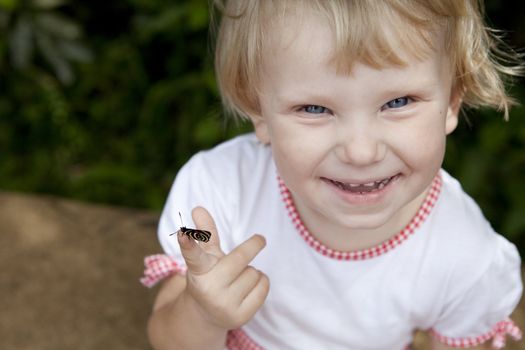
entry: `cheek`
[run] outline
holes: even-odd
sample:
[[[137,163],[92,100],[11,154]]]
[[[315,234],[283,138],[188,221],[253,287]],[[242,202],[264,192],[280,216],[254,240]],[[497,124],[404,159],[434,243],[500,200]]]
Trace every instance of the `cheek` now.
[[[298,171],[307,167],[308,163],[307,158],[311,156],[311,150],[309,145],[293,135],[294,134],[286,134],[280,135],[278,133],[272,135],[271,140],[272,138],[271,144],[273,155],[276,163],[282,175],[284,175],[283,172]]]
[[[296,125],[290,126],[278,125],[269,128],[271,139],[271,145],[275,161],[282,176],[288,175],[297,176],[301,174],[312,174],[323,159],[329,146],[325,145],[327,138],[322,135],[318,132],[313,132],[307,128],[306,130]]]
[[[434,122],[426,122],[422,119],[417,121],[412,125],[405,128],[397,134],[396,139],[397,149],[406,162],[418,167],[427,166],[434,168],[439,165],[440,167],[444,156],[446,141],[446,134],[444,120],[439,119]]]

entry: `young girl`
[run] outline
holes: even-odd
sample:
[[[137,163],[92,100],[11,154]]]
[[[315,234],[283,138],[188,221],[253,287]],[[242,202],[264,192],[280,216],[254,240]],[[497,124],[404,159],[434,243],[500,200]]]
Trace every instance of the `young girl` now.
[[[475,0],[303,0],[229,0],[221,3],[222,17],[216,51],[216,67],[220,89],[227,108],[254,123],[255,134],[244,135],[194,156],[179,172],[160,220],[159,239],[167,254],[148,257],[143,283],[149,286],[169,276],[160,289],[149,324],[149,336],[155,349],[364,349],[401,350],[410,346],[415,329],[429,331],[434,340],[434,349],[502,347],[508,334],[519,340],[520,331],[509,318],[521,296],[520,259],[515,247],[492,229],[472,199],[463,192],[458,182],[442,169],[446,138],[456,127],[461,107],[495,106],[507,113],[510,102],[502,83],[502,72],[513,73],[512,68],[500,66],[495,58],[495,41],[483,25],[481,5]],[[210,242],[197,242],[180,231],[179,211],[186,226],[212,232]]]

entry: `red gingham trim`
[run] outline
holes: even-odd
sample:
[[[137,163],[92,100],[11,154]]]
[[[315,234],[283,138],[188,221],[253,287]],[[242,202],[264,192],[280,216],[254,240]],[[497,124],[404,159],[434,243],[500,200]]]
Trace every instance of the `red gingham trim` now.
[[[234,330],[230,330],[227,335],[226,345],[229,350],[265,350],[257,344],[241,329],[236,329]]]
[[[277,177],[283,202],[293,223],[297,229],[300,235],[306,242],[309,245],[322,255],[338,260],[363,260],[373,258],[384,254],[393,249],[410,237],[428,216],[435,204],[440,194],[442,183],[441,175],[438,173],[432,182],[431,187],[424,201],[416,214],[408,225],[396,235],[388,240],[374,247],[362,250],[350,251],[340,251],[329,248],[317,240],[308,230],[303,223],[295,206],[290,192],[280,177]]]
[[[492,347],[496,349],[502,349],[506,343],[506,336],[510,335],[516,342],[522,338],[522,333],[518,326],[510,319],[503,320],[495,325],[492,330],[485,334],[476,337],[464,338],[451,338],[443,335],[434,330],[430,331],[431,336],[440,342],[450,347],[463,348],[478,346],[491,339],[492,339]]]
[[[174,274],[179,273],[184,274],[186,271],[186,267],[181,265],[173,258],[167,255],[161,254],[154,255],[148,256],[144,259],[145,270],[144,271],[144,276],[139,280],[143,285],[149,288],[153,287],[157,283],[165,278]]]

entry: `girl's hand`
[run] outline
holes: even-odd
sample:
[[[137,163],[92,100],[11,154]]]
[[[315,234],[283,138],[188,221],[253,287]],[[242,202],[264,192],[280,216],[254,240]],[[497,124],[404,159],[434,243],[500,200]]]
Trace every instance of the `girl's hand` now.
[[[255,235],[239,245],[227,255],[220,249],[220,243],[218,233],[212,217],[204,208],[198,207],[192,211],[192,217],[198,229],[205,229],[212,233],[210,241],[204,244],[199,244],[192,239],[183,234],[179,233],[178,238],[182,253],[187,265],[187,286],[182,296],[188,301],[193,300],[204,318],[214,326],[228,330],[237,328],[249,321],[264,302],[269,290],[269,281],[266,275],[249,265],[252,260],[265,246],[265,239],[260,235]]]

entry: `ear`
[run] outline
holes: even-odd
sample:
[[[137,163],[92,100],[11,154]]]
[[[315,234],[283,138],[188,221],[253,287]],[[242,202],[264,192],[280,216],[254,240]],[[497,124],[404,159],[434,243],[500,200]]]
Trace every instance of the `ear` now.
[[[261,143],[266,144],[270,144],[270,138],[269,134],[268,125],[264,117],[260,115],[258,115],[250,114],[249,116],[253,124],[256,136]]]
[[[445,126],[446,134],[448,135],[453,132],[457,128],[460,110],[462,103],[463,93],[454,87],[451,95],[448,108],[445,122]]]

